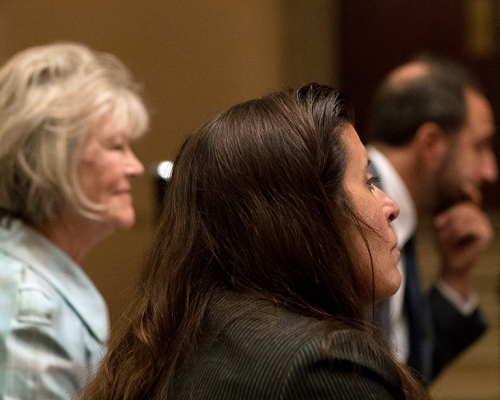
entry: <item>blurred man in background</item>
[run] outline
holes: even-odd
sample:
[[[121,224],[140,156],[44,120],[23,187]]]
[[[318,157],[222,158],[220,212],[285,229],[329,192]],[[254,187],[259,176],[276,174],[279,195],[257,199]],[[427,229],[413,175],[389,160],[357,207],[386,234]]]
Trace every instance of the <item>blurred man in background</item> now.
[[[367,146],[374,175],[380,175],[382,189],[399,204],[402,213],[392,226],[397,234],[402,255],[399,267],[403,277],[403,282],[397,294],[379,306],[376,317],[396,357],[408,364],[424,382],[429,383],[459,354],[483,334],[487,326],[478,304],[478,297],[472,286],[471,272],[490,243],[493,235],[491,224],[481,208],[482,198],[481,185],[486,182],[494,182],[497,178],[497,166],[491,144],[495,129],[493,112],[477,81],[468,71],[451,61],[428,56],[421,56],[391,72],[379,88],[373,106],[369,128],[371,144]],[[430,213],[434,219],[435,238],[441,261],[438,280],[427,294],[422,291],[417,267],[413,238],[416,229],[418,214]]]

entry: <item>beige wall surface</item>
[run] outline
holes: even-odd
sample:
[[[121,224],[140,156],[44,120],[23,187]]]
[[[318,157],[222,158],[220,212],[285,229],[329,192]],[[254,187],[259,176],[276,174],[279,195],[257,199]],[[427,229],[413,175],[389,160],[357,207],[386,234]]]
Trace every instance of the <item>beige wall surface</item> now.
[[[143,87],[143,93],[152,114],[151,131],[132,147],[145,166],[164,159],[172,159],[187,133],[216,113],[235,103],[265,94],[271,90],[313,81],[331,84],[335,82],[335,65],[334,2],[327,0],[199,0],[84,0],[1,0],[0,5],[0,63],[25,47],[57,41],[79,41],[97,50],[114,53],[126,64]],[[132,229],[119,233],[105,241],[93,250],[83,266],[100,290],[108,303],[113,321],[123,312],[154,228],[154,198],[151,178],[145,175],[134,181],[134,202],[137,213],[137,223]]]

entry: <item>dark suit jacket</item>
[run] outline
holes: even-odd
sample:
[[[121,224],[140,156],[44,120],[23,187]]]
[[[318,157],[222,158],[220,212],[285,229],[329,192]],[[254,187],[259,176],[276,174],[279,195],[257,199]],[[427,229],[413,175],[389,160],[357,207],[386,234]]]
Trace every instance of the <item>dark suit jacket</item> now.
[[[482,335],[487,330],[487,324],[480,309],[476,309],[471,315],[465,316],[460,313],[455,306],[446,299],[436,288],[432,288],[429,293],[422,292],[420,306],[416,307],[414,302],[408,307],[410,315],[409,321],[410,339],[410,352],[407,364],[416,372],[416,376],[425,384],[431,383],[439,374],[449,364],[461,353]]]
[[[433,363],[433,367],[431,379],[434,379],[442,370],[448,364],[482,335],[487,329],[487,323],[480,309],[476,309],[471,315],[465,316],[460,313],[438,290],[434,288],[430,292],[427,297],[430,305],[432,324],[434,329]]]
[[[211,304],[209,315],[206,321],[204,338],[184,361],[169,393],[168,399],[225,399],[229,400],[264,399],[404,399],[399,376],[394,363],[368,334],[353,330],[339,330],[328,333],[324,323],[268,305],[259,305],[242,296],[227,293]]]

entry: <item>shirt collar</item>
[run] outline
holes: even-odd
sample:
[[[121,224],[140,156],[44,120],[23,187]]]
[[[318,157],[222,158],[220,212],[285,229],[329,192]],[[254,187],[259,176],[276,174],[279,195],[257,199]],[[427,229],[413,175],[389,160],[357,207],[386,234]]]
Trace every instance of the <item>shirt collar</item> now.
[[[415,233],[417,222],[417,214],[415,205],[409,192],[401,177],[397,172],[389,161],[379,150],[369,144],[367,147],[368,157],[382,178],[381,186],[385,193],[397,203],[400,209],[400,215],[391,224],[398,238],[398,247],[401,249],[412,235]]]

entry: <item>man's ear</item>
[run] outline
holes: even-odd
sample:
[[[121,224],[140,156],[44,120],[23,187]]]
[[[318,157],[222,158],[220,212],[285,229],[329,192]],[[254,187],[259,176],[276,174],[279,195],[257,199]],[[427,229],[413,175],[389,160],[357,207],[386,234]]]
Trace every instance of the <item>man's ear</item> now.
[[[448,148],[448,143],[447,138],[441,127],[437,123],[429,122],[422,125],[418,128],[413,141],[413,145],[421,165],[428,170],[436,171],[441,165],[443,158],[447,152]]]

